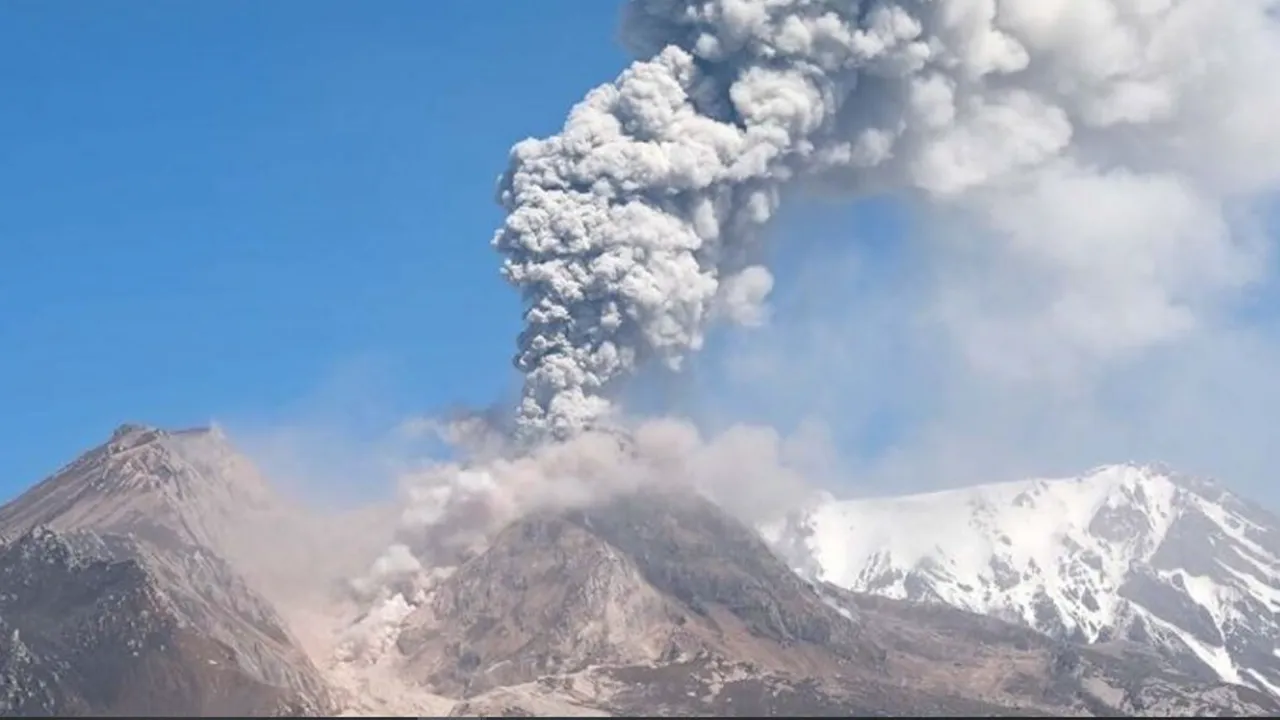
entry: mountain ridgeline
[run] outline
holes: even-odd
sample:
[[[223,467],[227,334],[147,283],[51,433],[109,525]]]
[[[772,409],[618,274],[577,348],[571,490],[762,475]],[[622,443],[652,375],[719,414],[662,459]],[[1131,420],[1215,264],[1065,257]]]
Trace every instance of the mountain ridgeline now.
[[[586,507],[530,513],[504,528],[422,595],[405,600],[389,620],[358,604],[340,577],[304,578],[304,552],[340,555],[335,529],[358,515],[323,516],[286,501],[217,430],[170,431],[123,425],[110,439],[0,509],[0,715],[323,715],[327,714],[524,715],[700,714],[705,715],[1247,715],[1280,713],[1269,665],[1258,659],[1272,632],[1238,591],[1265,605],[1268,517],[1213,490],[1182,485],[1171,501],[1141,481],[1122,486],[1170,513],[1155,539],[1116,504],[1088,537],[1017,538],[1034,556],[1042,579],[1004,588],[983,574],[961,578],[956,561],[901,553],[892,533],[877,535],[835,501],[781,528],[750,529],[693,491],[669,488],[634,492]],[[1236,610],[1176,615],[1176,597],[1156,588],[1181,587],[1194,600],[1205,576],[1235,583]],[[1115,569],[1128,552],[1148,563],[1128,576],[1066,588],[1043,573],[1078,564]],[[386,620],[386,642],[377,656],[357,661],[341,647],[348,631],[374,619]],[[1032,486],[1021,496],[990,498],[982,517],[1035,503],[1047,505],[1052,494]],[[1187,660],[1208,647],[1231,654],[1235,675]],[[1177,652],[1163,639],[1211,636],[1220,642]],[[1087,592],[1112,613],[1072,614]],[[1228,557],[1212,527],[1223,537],[1242,538]],[[1043,595],[1060,610],[1055,624],[1044,611]],[[363,520],[370,529],[388,524],[375,512]]]
[[[1124,640],[1144,645],[1190,675],[1246,685],[1280,696],[1280,520],[1266,510],[1204,480],[1182,476],[1160,467],[1106,466],[1079,478],[1004,483],[922,495],[861,501],[826,500],[766,532],[806,574],[849,590],[912,601],[938,603],[1023,623],[1058,639],[1097,645]]]

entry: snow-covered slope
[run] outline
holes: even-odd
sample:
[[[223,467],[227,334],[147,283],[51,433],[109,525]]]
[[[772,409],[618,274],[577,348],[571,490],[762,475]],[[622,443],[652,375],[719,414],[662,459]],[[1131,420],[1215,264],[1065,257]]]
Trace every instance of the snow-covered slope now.
[[[936,602],[1019,621],[1060,637],[1099,643],[1121,637],[1150,643],[1185,667],[1280,695],[1280,520],[1207,481],[1183,477],[1155,467],[1106,466],[1079,478],[1012,482],[897,498],[843,501],[827,498],[802,515],[763,531],[798,566],[837,586],[891,597]]]

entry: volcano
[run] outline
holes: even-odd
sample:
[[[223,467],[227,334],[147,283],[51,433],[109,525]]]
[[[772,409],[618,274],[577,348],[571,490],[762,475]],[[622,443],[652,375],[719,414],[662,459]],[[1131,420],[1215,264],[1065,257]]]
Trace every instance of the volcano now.
[[[672,486],[627,491],[595,504],[525,513],[441,575],[438,583],[384,619],[388,641],[377,664],[361,667],[317,638],[369,620],[376,608],[339,613],[355,601],[343,583],[293,583],[286,594],[271,579],[321,572],[319,562],[299,563],[296,547],[311,547],[315,557],[337,555],[344,526],[287,500],[215,430],[171,431],[125,425],[103,443],[0,510],[0,711],[10,715],[136,714],[309,715],[335,714],[572,715],[962,715],[1276,714],[1280,705],[1268,692],[1183,668],[1146,644],[1121,638],[1092,643],[925,599],[880,597],[792,571],[757,532],[694,491]],[[293,561],[271,564],[269,555],[282,554]]]

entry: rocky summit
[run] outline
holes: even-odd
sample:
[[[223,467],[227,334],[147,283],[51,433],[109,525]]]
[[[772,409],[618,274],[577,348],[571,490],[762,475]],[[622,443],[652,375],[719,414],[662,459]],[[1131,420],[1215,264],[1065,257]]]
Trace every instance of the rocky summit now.
[[[575,507],[541,510],[520,516],[414,593],[365,597],[336,568],[369,566],[390,539],[376,532],[390,524],[382,510],[323,516],[285,499],[216,430],[170,432],[125,425],[103,444],[0,509],[0,688],[0,713],[7,715],[325,715],[664,715],[1267,715],[1280,713],[1280,702],[1263,688],[1186,664],[1129,629],[1103,637],[976,611],[943,594],[909,596],[905,577],[854,588],[840,565],[812,541],[828,529],[819,513],[795,520],[819,573],[797,573],[774,528],[757,533],[690,489],[646,489]],[[1193,525],[1184,524],[1179,565],[1190,579],[1197,551]],[[1241,536],[1256,538],[1263,516],[1230,509]],[[1116,519],[1109,536],[1134,537],[1134,524]],[[1151,559],[1151,576],[1163,582],[1166,565]],[[352,544],[352,537],[374,537],[368,548]]]

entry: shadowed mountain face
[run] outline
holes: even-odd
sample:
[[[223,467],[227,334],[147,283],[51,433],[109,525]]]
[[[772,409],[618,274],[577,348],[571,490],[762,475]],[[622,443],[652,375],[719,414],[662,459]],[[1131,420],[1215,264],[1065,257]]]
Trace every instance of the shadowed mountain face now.
[[[264,485],[231,482],[225,469],[210,464],[222,440],[191,433],[175,436],[149,429],[124,426],[113,438],[0,510],[0,526],[11,539],[0,551],[0,641],[5,672],[0,675],[0,712],[7,714],[288,714],[325,712],[330,706],[325,684],[271,604],[253,590],[219,553],[238,506],[246,513],[266,512],[269,496]]]
[[[544,673],[574,671],[606,663],[669,662],[712,654],[805,674],[829,675],[851,661],[874,666],[879,651],[859,641],[857,627],[782,564],[753,532],[693,493],[631,494],[590,510],[532,515],[509,526],[484,553],[457,570],[438,590],[418,618],[423,624],[404,633],[398,645],[424,668],[429,681],[448,690],[470,694],[496,685],[532,681]]]
[[[859,645],[856,625],[822,601],[817,592],[795,574],[765,546],[759,535],[697,494],[668,492],[630,495],[610,503],[569,515],[568,520],[629,557],[647,582],[657,590],[678,600],[699,615],[708,616],[716,610],[729,614],[756,637],[780,643],[827,648],[838,657],[871,659],[878,655],[870,648]]]
[[[938,693],[950,692],[1031,711],[1068,715],[1116,715],[1199,716],[1273,715],[1280,709],[1274,697],[1251,688],[1185,675],[1144,645],[1122,641],[1088,645],[1060,641],[1024,626],[937,604],[922,604],[850,592],[825,584],[824,592],[841,605],[856,610],[869,638],[886,649],[891,674]]]
[[[241,626],[263,635],[254,673],[245,669],[238,649],[200,626],[193,607],[206,601],[179,593],[145,561],[146,551],[123,539],[80,532],[65,535],[39,527],[0,551],[0,678],[0,713],[7,715],[69,715],[92,714],[129,715],[290,715],[324,711],[320,686],[298,670],[270,657],[266,647],[285,644],[284,629],[263,617],[255,628],[244,618]],[[280,685],[265,680],[274,674]]]
[[[590,509],[530,516],[511,525],[482,554],[459,568],[410,619],[397,644],[406,656],[408,673],[436,691],[470,698],[457,712],[531,711],[554,700],[603,713],[818,714],[1012,712],[1006,708],[956,697],[937,697],[893,684],[885,673],[883,649],[863,639],[859,624],[786,568],[753,532],[696,494],[676,492],[630,494]]]

